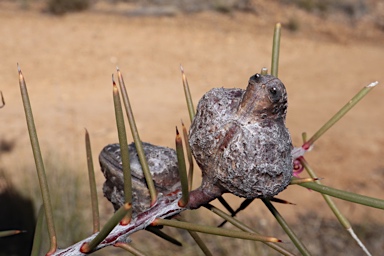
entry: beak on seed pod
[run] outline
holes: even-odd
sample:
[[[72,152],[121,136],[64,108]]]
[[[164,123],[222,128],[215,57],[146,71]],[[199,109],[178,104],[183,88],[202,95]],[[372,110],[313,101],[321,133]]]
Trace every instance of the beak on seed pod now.
[[[191,193],[189,208],[193,209],[199,207],[203,201],[210,201],[225,193],[231,193],[248,199],[273,197],[287,187],[292,176],[293,162],[291,154],[292,146],[290,135],[285,125],[285,121],[287,106],[287,93],[284,85],[278,78],[268,75],[255,74],[250,79],[246,90],[236,89],[216,88],[206,93],[198,103],[196,116],[191,124],[189,142],[194,156],[203,173],[201,186]]]

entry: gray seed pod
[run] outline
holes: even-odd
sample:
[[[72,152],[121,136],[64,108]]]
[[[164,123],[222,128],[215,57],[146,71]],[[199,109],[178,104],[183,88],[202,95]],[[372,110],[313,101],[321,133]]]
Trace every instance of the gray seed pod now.
[[[174,191],[181,188],[177,163],[177,158],[175,150],[169,148],[157,146],[143,142],[143,148],[156,189],[158,193],[168,194]],[[99,160],[101,168],[106,180],[103,186],[103,191],[105,196],[113,205],[115,210],[119,209],[124,204],[124,186],[122,166],[120,148],[120,144],[111,144],[104,147],[99,156]],[[149,208],[151,200],[149,192],[134,143],[128,145],[132,180],[132,200],[133,216]]]
[[[196,190],[210,201],[225,192],[229,192],[248,199],[273,197],[287,187],[292,176],[293,162],[291,154],[292,146],[290,135],[285,125],[285,121],[287,106],[287,94],[283,83],[273,76],[256,74],[250,78],[247,90],[221,88],[213,89],[204,95],[198,104],[196,115],[191,125],[189,140],[192,152],[203,173],[203,179],[201,187]],[[199,207],[192,200],[191,208]]]

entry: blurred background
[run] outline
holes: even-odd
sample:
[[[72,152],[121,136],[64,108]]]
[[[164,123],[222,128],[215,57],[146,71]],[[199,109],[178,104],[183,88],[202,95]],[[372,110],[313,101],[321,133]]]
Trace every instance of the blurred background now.
[[[210,0],[133,0],[129,1],[109,0],[26,0],[11,1],[0,0],[0,89],[4,95],[6,106],[0,110],[0,230],[15,229],[28,230],[21,235],[0,239],[0,255],[29,255],[31,237],[33,233],[35,216],[41,204],[34,164],[19,90],[16,63],[20,65],[26,80],[50,186],[57,225],[59,246],[67,246],[89,235],[92,227],[84,139],[84,127],[90,132],[103,224],[113,212],[112,205],[103,197],[101,189],[104,179],[98,165],[98,154],[105,145],[117,142],[112,96],[111,75],[119,67],[124,76],[142,140],[163,146],[174,147],[174,128],[182,119],[189,127],[189,120],[183,92],[179,65],[183,65],[190,85],[195,105],[204,93],[214,87],[245,88],[249,78],[263,67],[270,67],[273,26],[280,21],[283,27],[280,54],[279,77],[287,87],[289,99],[287,122],[295,146],[301,146],[301,133],[305,131],[310,136],[358,91],[364,86],[374,81],[384,82],[384,2],[377,0],[343,0],[339,1],[301,0]],[[381,84],[318,141],[306,158],[326,185],[383,199],[384,161],[384,116],[383,85]],[[276,206],[314,255],[362,255],[362,251],[340,226],[318,193],[295,186],[291,186],[278,196],[296,204]],[[346,202],[335,200],[341,211],[349,218],[357,233],[375,256],[384,251],[384,233],[382,211]],[[203,255],[184,230],[165,229],[184,243],[181,249],[142,232],[132,236],[134,245],[151,255]],[[230,255],[234,253],[245,255],[277,255],[274,251],[259,243],[202,235],[215,255]],[[238,215],[239,219],[267,235],[277,236],[285,241],[290,241],[263,204],[255,201],[247,210]],[[202,209],[185,214],[189,220],[204,224],[217,225],[221,220]],[[94,255],[126,254],[121,250],[107,248]],[[243,200],[226,194],[225,198],[236,208]],[[194,186],[200,186],[200,176],[197,171]],[[284,245],[297,254],[292,243],[288,242]]]

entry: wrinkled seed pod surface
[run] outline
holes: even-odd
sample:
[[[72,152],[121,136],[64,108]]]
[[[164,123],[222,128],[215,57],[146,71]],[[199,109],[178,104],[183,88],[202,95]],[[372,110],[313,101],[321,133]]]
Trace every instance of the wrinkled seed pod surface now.
[[[157,146],[143,142],[144,151],[155,186],[158,193],[167,194],[181,188],[177,163],[177,158],[175,150],[169,148]],[[113,205],[115,210],[119,209],[124,202],[124,183],[120,150],[120,144],[111,144],[104,147],[99,156],[99,160],[101,168],[106,180],[103,186],[103,191],[105,196]],[[149,192],[134,143],[128,145],[132,180],[132,201],[133,215],[141,212],[150,207],[151,200]]]
[[[197,112],[190,128],[190,136],[189,140],[192,152],[203,173],[202,187],[206,190],[210,190],[214,186],[219,187],[222,192],[229,192],[241,197],[249,198],[272,197],[287,187],[292,176],[293,163],[291,154],[292,146],[290,135],[285,125],[285,119],[287,107],[287,96],[285,88],[279,79],[269,75],[264,76],[257,74],[250,78],[247,90],[218,88],[213,89],[206,93],[198,103]]]

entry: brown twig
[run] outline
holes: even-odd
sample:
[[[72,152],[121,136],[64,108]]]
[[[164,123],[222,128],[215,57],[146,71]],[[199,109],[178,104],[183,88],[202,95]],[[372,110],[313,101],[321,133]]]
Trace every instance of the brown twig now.
[[[181,199],[181,195],[180,190],[176,192],[168,195],[163,196],[159,195],[156,202],[152,207],[136,216],[132,218],[131,222],[127,225],[117,225],[109,234],[94,250],[95,251],[99,250],[107,246],[111,246],[129,240],[128,236],[151,225],[153,221],[157,218],[166,218],[177,214],[187,209],[188,208],[183,208],[178,205],[179,200]],[[80,249],[84,243],[88,243],[98,234],[96,233],[85,239],[67,248],[58,250],[51,255],[59,256],[87,255],[81,252]]]

